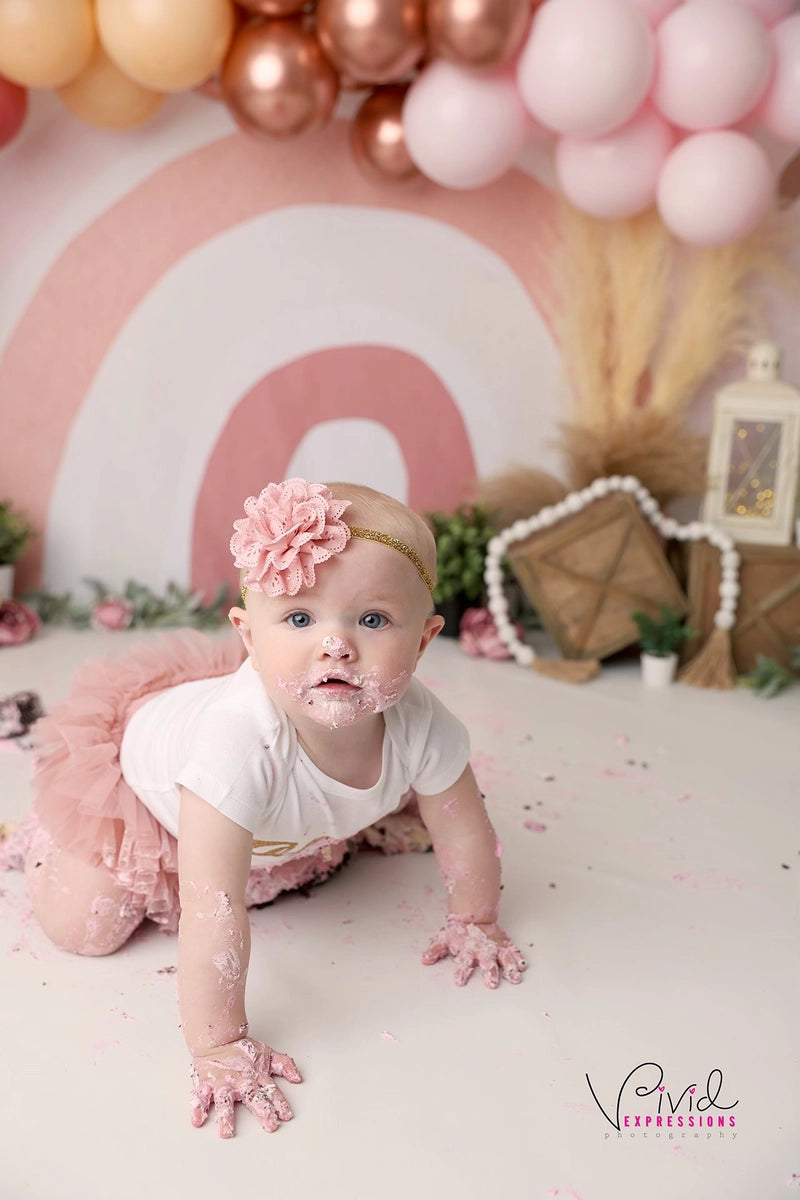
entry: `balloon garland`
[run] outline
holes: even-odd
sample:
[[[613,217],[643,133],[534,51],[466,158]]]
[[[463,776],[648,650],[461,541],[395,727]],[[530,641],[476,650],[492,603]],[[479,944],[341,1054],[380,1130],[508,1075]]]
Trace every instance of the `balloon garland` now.
[[[487,606],[493,618],[500,638],[520,665],[531,667],[536,664],[537,657],[533,648],[521,641],[509,616],[508,602],[504,593],[501,561],[509,547],[583,509],[610,493],[621,492],[632,496],[642,514],[662,536],[683,541],[706,540],[721,551],[721,580],[719,588],[720,605],[714,617],[715,630],[727,636],[734,625],[740,588],[739,577],[740,556],[731,537],[712,525],[699,521],[682,524],[664,514],[647,488],[635,476],[615,476],[597,478],[584,489],[569,494],[557,504],[545,507],[530,518],[519,520],[490,540],[487,547],[484,576],[488,596]],[[701,680],[688,678],[690,682],[706,682]],[[730,686],[716,682],[715,686]]]
[[[264,138],[294,137],[330,118],[341,90],[367,91],[351,127],[351,148],[357,165],[372,179],[395,185],[424,176],[446,188],[476,188],[491,183],[513,166],[527,141],[553,161],[559,191],[579,210],[601,219],[624,219],[656,206],[673,236],[696,246],[739,241],[765,218],[775,197],[776,175],[800,143],[800,16],[794,0],[471,0],[289,0],[17,0],[0,8],[0,147],[14,139],[24,121],[26,88],[54,88],[68,109],[89,123],[112,129],[134,128],[158,111],[166,94],[196,88],[223,99],[239,126]]]

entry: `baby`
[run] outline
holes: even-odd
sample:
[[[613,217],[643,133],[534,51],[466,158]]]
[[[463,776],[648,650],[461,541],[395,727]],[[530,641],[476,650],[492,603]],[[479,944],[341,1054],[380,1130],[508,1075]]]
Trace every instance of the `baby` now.
[[[117,950],[146,916],[179,931],[178,979],[181,1022],[193,1065],[192,1121],[201,1126],[214,1105],[220,1135],[233,1136],[235,1103],[243,1103],[269,1132],[293,1115],[274,1077],[301,1082],[294,1060],[249,1035],[244,991],[250,955],[249,906],[330,875],[359,840],[378,846],[400,809],[405,826],[424,824],[445,881],[450,904],[446,923],[422,956],[426,965],[452,955],[456,982],[464,985],[477,965],[488,987],[520,982],[525,961],[496,921],[501,881],[497,842],[469,764],[466,729],[413,675],[418,661],[443,624],[432,605],[436,557],[434,540],[425,522],[404,505],[367,487],[290,480],[269,486],[245,502],[245,517],[235,522],[231,548],[242,575],[242,605],[230,610],[246,659],[197,634],[187,634],[84,669],[64,707],[39,724],[34,836],[25,866],[35,915],[55,944],[78,953],[103,954]]]

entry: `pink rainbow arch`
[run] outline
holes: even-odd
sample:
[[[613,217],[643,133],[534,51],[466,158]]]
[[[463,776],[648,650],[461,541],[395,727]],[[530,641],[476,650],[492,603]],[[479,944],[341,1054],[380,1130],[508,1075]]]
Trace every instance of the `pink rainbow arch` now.
[[[0,364],[0,477],[2,492],[26,510],[40,531],[45,528],[55,480],[68,434],[109,346],[135,308],[170,267],[201,244],[242,221],[288,205],[319,203],[367,206],[414,212],[453,226],[489,248],[510,266],[547,320],[553,310],[548,264],[556,221],[554,196],[524,172],[513,169],[495,184],[475,192],[451,192],[427,183],[402,192],[373,185],[355,167],[347,146],[348,122],[335,120],[325,131],[305,137],[303,147],[288,143],[264,144],[237,132],[188,153],[153,173],[95,220],[63,250],[36,291],[12,333]],[[18,588],[37,586],[41,573],[42,541],[39,537],[19,567]]]

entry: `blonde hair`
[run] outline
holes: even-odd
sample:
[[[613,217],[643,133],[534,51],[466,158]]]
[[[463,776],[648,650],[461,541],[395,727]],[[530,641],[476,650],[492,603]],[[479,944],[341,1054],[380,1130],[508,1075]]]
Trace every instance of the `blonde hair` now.
[[[419,556],[430,575],[435,586],[436,580],[436,543],[432,532],[425,519],[405,504],[386,494],[364,485],[342,482],[330,482],[326,484],[336,499],[349,501],[349,506],[344,512],[341,519],[351,526],[363,527],[391,535],[410,546]]]

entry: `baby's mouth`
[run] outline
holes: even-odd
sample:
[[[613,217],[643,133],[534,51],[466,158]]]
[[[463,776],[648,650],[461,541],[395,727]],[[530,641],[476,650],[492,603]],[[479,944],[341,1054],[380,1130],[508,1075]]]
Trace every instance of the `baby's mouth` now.
[[[343,696],[352,694],[360,690],[359,685],[353,681],[333,674],[324,675],[314,686],[312,690],[316,693],[323,693],[327,695],[338,696]]]

